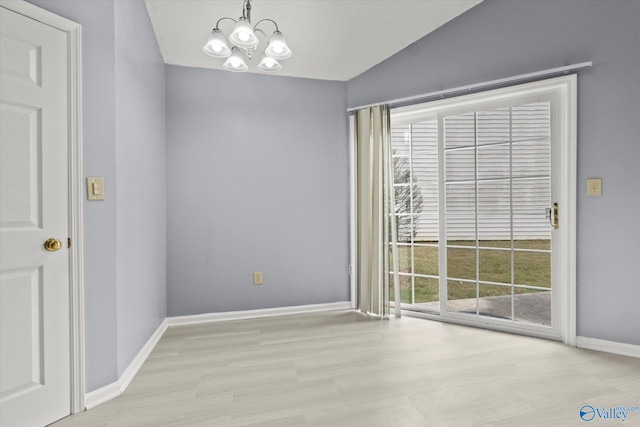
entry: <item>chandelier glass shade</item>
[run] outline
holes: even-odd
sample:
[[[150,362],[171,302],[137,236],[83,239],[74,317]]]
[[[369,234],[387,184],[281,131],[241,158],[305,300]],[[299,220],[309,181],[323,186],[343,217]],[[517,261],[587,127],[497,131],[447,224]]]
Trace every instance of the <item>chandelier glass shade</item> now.
[[[243,0],[243,15],[237,20],[226,17],[219,19],[215,27],[211,32],[203,49],[205,53],[216,58],[226,59],[223,68],[236,72],[247,72],[249,68],[245,61],[245,56],[250,60],[260,43],[258,35],[263,36],[267,44],[257,69],[264,72],[277,72],[283,68],[279,61],[289,58],[292,53],[278,27],[277,23],[271,19],[262,19],[252,27],[251,20],[251,0]],[[227,39],[219,28],[220,22],[227,20],[235,22],[233,30]],[[258,26],[269,22],[275,26],[275,31],[269,36]]]
[[[281,70],[282,66],[277,59],[270,57],[266,55],[263,55],[260,63],[258,66],[258,70],[266,72],[275,72]]]
[[[227,70],[235,72],[244,72],[248,70],[248,67],[245,61],[243,56],[237,47],[234,47],[231,54],[222,66]]]
[[[265,54],[272,58],[280,60],[289,58],[292,53],[288,47],[284,38],[280,32],[276,31],[269,40],[269,43],[266,49]]]
[[[241,18],[236,24],[233,31],[229,37],[229,41],[236,46],[240,48],[249,49],[254,49],[259,45],[259,41],[249,21],[243,18]]]
[[[221,58],[226,58],[230,56],[232,52],[228,46],[225,38],[223,34],[218,29],[214,29],[209,36],[208,42],[203,49],[205,53],[214,57]]]

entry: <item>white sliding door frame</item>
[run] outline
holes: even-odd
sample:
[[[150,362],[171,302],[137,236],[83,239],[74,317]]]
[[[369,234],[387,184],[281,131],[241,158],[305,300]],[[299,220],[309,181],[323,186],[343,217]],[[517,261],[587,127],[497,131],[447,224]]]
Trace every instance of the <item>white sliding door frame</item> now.
[[[357,256],[358,252],[357,243],[357,232],[358,226],[357,219],[358,215],[357,206],[357,194],[356,190],[357,180],[357,159],[356,136],[356,124],[355,113],[349,116],[349,154],[350,174],[349,178],[350,182],[350,224],[349,228],[350,232],[350,238],[349,242],[350,246],[349,278],[350,278],[350,293],[351,309],[357,309],[357,286],[358,275],[357,270],[358,261]]]
[[[520,103],[549,100],[551,104],[551,137],[555,142],[556,150],[552,155],[552,170],[556,170],[553,199],[559,206],[559,228],[553,231],[552,242],[557,242],[552,249],[556,262],[552,264],[552,276],[556,281],[552,287],[553,313],[560,313],[560,319],[555,319],[552,328],[509,323],[502,320],[484,317],[480,320],[471,321],[467,315],[447,311],[446,288],[442,276],[446,271],[446,257],[441,245],[439,260],[441,281],[440,292],[440,316],[424,314],[424,317],[435,318],[456,323],[466,324],[560,340],[569,345],[576,346],[576,206],[577,100],[577,77],[573,74],[565,76],[431,102],[392,109],[391,114],[392,126],[405,124],[437,118],[441,127],[442,117],[477,108],[487,109],[504,105],[515,99]],[[444,185],[439,184],[440,218],[444,213]],[[438,156],[439,182],[443,182],[444,158]],[[440,220],[440,242],[444,237],[444,223]],[[442,145],[443,129],[439,127],[439,138]]]

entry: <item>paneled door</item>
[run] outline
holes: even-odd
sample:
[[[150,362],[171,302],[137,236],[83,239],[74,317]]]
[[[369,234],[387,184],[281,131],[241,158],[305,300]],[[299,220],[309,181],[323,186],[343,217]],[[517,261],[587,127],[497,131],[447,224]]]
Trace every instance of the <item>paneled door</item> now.
[[[5,426],[43,426],[70,414],[70,355],[69,284],[68,141],[67,38],[64,32],[4,8],[0,8],[1,55],[0,116],[0,261],[0,425]]]

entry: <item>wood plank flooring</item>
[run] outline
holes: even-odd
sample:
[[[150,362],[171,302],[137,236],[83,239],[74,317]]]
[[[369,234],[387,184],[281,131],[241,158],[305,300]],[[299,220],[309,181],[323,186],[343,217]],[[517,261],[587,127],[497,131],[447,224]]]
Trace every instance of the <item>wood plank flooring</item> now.
[[[556,342],[408,317],[381,321],[350,311],[334,311],[169,328],[123,395],[97,407],[54,423],[54,427],[151,426],[350,426],[527,426],[640,425],[640,413],[629,413],[627,421],[597,420],[587,423],[579,418],[579,409],[586,404],[601,408],[616,406],[640,406],[640,359],[572,348]]]

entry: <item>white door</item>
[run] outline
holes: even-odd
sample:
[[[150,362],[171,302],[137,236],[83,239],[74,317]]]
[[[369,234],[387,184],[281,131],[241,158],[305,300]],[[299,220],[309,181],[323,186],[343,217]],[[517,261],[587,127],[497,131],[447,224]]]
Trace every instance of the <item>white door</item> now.
[[[64,32],[4,8],[0,8],[1,55],[0,116],[1,125],[0,180],[0,426],[43,426],[70,414],[69,252],[67,242],[69,234],[68,201],[67,40]],[[56,238],[61,247],[56,250],[56,240],[46,251],[45,241]]]

